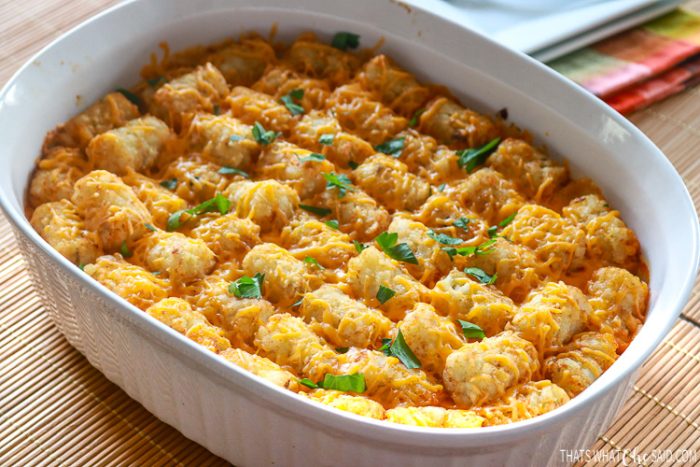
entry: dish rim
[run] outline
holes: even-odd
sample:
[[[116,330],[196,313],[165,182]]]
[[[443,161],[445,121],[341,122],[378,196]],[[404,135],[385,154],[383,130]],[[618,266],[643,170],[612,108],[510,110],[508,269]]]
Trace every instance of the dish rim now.
[[[525,60],[555,81],[570,94],[587,101],[642,143],[663,170],[683,188],[683,208],[690,208],[691,243],[687,263],[690,267],[683,284],[676,288],[675,308],[665,321],[663,329],[656,329],[654,333],[646,332],[644,325],[628,349],[615,364],[581,394],[555,410],[530,419],[498,426],[475,428],[432,428],[395,424],[334,409],[274,385],[230,363],[201,347],[140,310],[87,275],[53,249],[31,226],[23,212],[14,208],[11,201],[12,194],[0,183],[0,206],[15,229],[58,264],[66,272],[111,304],[110,311],[118,319],[127,321],[138,332],[146,333],[149,339],[155,339],[168,350],[188,356],[187,365],[196,372],[202,367],[212,371],[227,384],[236,386],[246,391],[248,397],[266,400],[276,405],[275,409],[302,418],[310,424],[326,427],[360,438],[372,436],[374,440],[388,444],[461,449],[465,448],[501,444],[530,437],[537,432],[551,431],[552,427],[567,423],[618,385],[625,377],[638,370],[666,335],[687,302],[696,278],[700,259],[698,254],[699,236],[698,217],[688,190],[679,174],[659,149],[633,124],[579,87],[542,64],[521,53],[507,49],[480,33],[429,10],[430,3],[424,5],[406,1],[386,0],[390,3],[407,6],[440,21],[448,22],[491,43],[495,47],[519,60]],[[130,0],[113,6],[87,19],[59,36],[26,61],[0,89],[0,104],[4,102],[8,92],[27,69],[60,42],[91,24],[119,10],[146,3],[153,0]],[[294,9],[278,5],[280,0],[257,1],[255,7],[272,7]],[[641,342],[641,335],[652,338]],[[557,109],[550,109],[552,113],[561,114]],[[241,6],[230,4],[230,10]],[[355,20],[337,16],[342,20]],[[0,105],[0,112],[7,111]],[[313,14],[305,9],[304,14]]]

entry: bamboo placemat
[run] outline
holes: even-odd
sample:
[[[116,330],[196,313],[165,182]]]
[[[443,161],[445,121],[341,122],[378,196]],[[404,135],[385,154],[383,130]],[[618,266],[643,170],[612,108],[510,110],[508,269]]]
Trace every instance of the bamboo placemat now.
[[[73,349],[51,323],[28,276],[25,263],[20,257],[7,221],[0,214],[0,465],[227,465],[222,460],[161,422],[104,377]],[[700,286],[696,286],[691,301],[668,337],[643,366],[632,396],[614,425],[590,448],[600,461],[590,460],[585,465],[630,465],[646,453],[648,461],[639,463],[651,465],[652,455],[668,450],[686,452],[700,462]],[[0,83],[4,83],[19,65],[60,33],[115,2],[111,0],[0,0]],[[700,157],[695,157],[700,140],[700,90],[691,89],[651,108],[633,115],[631,119],[661,147],[684,177],[696,204],[700,206]]]

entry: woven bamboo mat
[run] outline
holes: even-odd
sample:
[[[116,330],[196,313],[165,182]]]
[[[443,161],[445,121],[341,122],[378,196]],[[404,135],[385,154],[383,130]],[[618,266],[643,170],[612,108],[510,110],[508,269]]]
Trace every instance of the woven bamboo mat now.
[[[72,348],[48,319],[18,251],[6,220],[0,214],[0,465],[222,465],[226,463],[157,419],[105,378]],[[591,460],[584,465],[630,465],[646,452],[649,456],[644,464],[652,464],[652,455],[668,450],[695,455],[696,463],[700,457],[700,286],[696,286],[691,301],[668,337],[643,366],[632,396],[614,425],[591,448],[601,461]],[[110,5],[113,0],[0,0],[0,83],[4,83],[19,65],[61,32]],[[691,89],[651,108],[633,115],[631,119],[661,147],[684,177],[696,203],[700,206],[700,157],[695,157],[700,140],[700,89]],[[623,451],[627,456],[611,454]]]

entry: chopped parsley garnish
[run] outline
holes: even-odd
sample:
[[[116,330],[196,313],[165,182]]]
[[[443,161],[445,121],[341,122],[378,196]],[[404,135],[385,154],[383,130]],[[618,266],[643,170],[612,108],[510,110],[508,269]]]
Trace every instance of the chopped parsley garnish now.
[[[473,323],[463,320],[457,320],[460,325],[465,338],[481,339],[485,338],[485,334],[483,330],[477,325]]]
[[[320,386],[308,378],[302,378],[298,380],[298,383],[312,389],[316,389],[320,387]]]
[[[116,91],[120,93],[128,100],[135,105],[140,108],[142,108],[143,104],[141,99],[139,96],[132,92],[124,88],[117,88]]]
[[[356,49],[359,45],[359,40],[360,36],[354,33],[341,31],[335,34],[332,39],[331,45],[336,48],[345,51],[349,49]]]
[[[353,243],[357,252],[360,253],[365,249],[368,247],[368,246],[356,240],[353,240]]]
[[[404,338],[400,329],[397,335],[393,342],[389,339],[382,339],[383,345],[379,350],[383,351],[386,356],[393,356],[399,359],[407,369],[415,369],[421,367],[421,363],[407,344],[404,339]]]
[[[298,301],[293,304],[292,303],[292,307],[297,307],[301,305],[304,299],[303,297],[298,300]]]
[[[325,222],[324,222],[327,226],[335,230],[339,230],[339,222],[336,220],[330,220]]]
[[[402,151],[404,147],[405,137],[401,137],[392,139],[385,142],[374,147],[374,149],[385,154],[390,155],[396,158],[400,157]]]
[[[217,104],[216,103],[213,107],[212,111],[213,115],[217,116],[220,115],[220,106]]]
[[[311,264],[317,267],[322,270],[325,269],[316,259],[310,256],[306,256],[304,259],[304,262],[308,264]]]
[[[481,269],[476,267],[468,267],[470,268],[465,268],[464,272],[469,275],[473,276],[475,278],[481,283],[486,285],[490,285],[494,284],[497,278],[497,274],[495,273],[491,276]]]
[[[441,183],[437,188],[438,191],[443,193],[447,185],[445,184],[447,183]]]
[[[348,161],[348,167],[353,170],[355,170],[359,165],[358,163],[352,160]]]
[[[316,153],[311,153],[307,156],[303,157],[299,159],[301,163],[302,162],[313,161],[318,162],[326,160],[326,158],[324,155]]]
[[[282,102],[293,116],[300,115],[304,113],[304,108],[297,103],[304,97],[304,89],[294,89],[289,93],[281,97]]]
[[[412,264],[418,264],[418,261],[409,245],[405,243],[396,243],[398,239],[398,233],[383,232],[383,233],[376,237],[375,240],[383,251],[390,257],[396,260]]]
[[[420,109],[418,109],[413,115],[409,121],[408,125],[412,128],[417,126],[420,118],[420,116],[427,110],[424,108]]]
[[[492,226],[487,229],[488,236],[493,239],[493,238],[497,237],[498,233],[498,226]]]
[[[460,168],[465,168],[469,174],[478,166],[483,164],[491,153],[495,151],[501,140],[502,139],[497,137],[479,148],[474,148],[462,150],[457,152],[459,157],[458,164]]]
[[[86,265],[84,263],[80,263],[78,266],[81,271],[84,271]]]
[[[353,191],[354,188],[350,179],[346,175],[342,174],[337,174],[333,172],[331,173],[323,173],[323,177],[327,182],[327,189],[337,189],[339,198],[344,197],[348,191]]]
[[[236,142],[241,141],[245,139],[243,136],[234,134],[229,137],[229,141],[234,142]]]
[[[320,144],[328,146],[333,144],[334,138],[334,134],[324,134],[319,137],[319,140],[318,140]]]
[[[331,209],[322,207],[310,206],[312,205],[299,204],[299,207],[304,210],[311,213],[318,215],[322,217],[326,216],[332,212]]]
[[[315,383],[308,378],[303,378],[298,380],[299,383],[307,387],[314,389],[320,388],[348,392],[363,393],[366,389],[366,384],[364,376],[361,372],[348,375],[338,375],[326,374],[323,380],[317,383]]]
[[[163,84],[167,82],[167,81],[163,76],[159,76],[154,78],[148,79],[146,80],[149,86],[154,87],[154,88],[161,84]]]
[[[490,253],[492,245],[496,242],[496,239],[490,239],[477,246],[470,246],[458,248],[450,247],[443,248],[443,252],[444,251],[452,258],[457,255],[462,256],[480,255],[484,255]]]
[[[512,222],[516,215],[516,213],[514,213],[504,219],[500,222],[498,224],[499,227],[503,228],[507,226]]]
[[[191,209],[177,211],[170,215],[167,222],[166,230],[170,232],[178,229],[182,224],[182,217],[184,213],[191,217],[210,212],[218,211],[222,215],[227,214],[230,208],[230,200],[221,194],[217,194],[214,198],[210,199]]]
[[[347,353],[349,349],[349,347],[338,347],[334,349],[336,350],[335,351],[341,354]]]
[[[132,256],[133,254],[128,247],[128,246],[125,240],[121,244],[120,248],[120,252],[123,258],[128,258]]]
[[[467,230],[470,222],[470,219],[465,217],[460,217],[460,218],[455,221],[454,221],[453,225],[464,230]]]
[[[224,166],[224,167],[219,168],[218,173],[224,175],[239,175],[245,178],[250,178],[250,175],[246,172],[240,169],[234,167]]]
[[[174,191],[177,187],[178,183],[178,179],[176,178],[170,178],[172,179],[167,179],[160,182],[160,185],[169,190]]]
[[[454,237],[444,234],[435,232],[432,229],[428,231],[428,236],[439,243],[446,245],[457,245],[463,243],[462,239]]]
[[[144,224],[147,229],[151,231],[156,231],[156,229],[152,224],[148,223]]]
[[[252,129],[252,135],[256,142],[263,145],[268,145],[276,138],[281,134],[271,130],[266,130],[259,122],[255,122]]]
[[[386,303],[387,301],[393,297],[396,293],[395,291],[383,285],[380,285],[376,295],[377,300],[382,304]]]
[[[264,274],[258,273],[251,277],[247,276],[243,276],[230,284],[228,290],[230,293],[239,298],[261,298],[262,294],[262,286],[264,279]]]

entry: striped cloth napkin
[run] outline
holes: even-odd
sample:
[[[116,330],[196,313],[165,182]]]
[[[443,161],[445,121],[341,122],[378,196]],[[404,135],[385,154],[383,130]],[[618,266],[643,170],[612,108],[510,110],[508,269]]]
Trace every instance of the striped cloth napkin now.
[[[551,67],[583,86],[623,114],[628,114],[681,91],[700,82],[700,14],[686,9],[678,9],[650,22],[564,56],[549,63]]]

